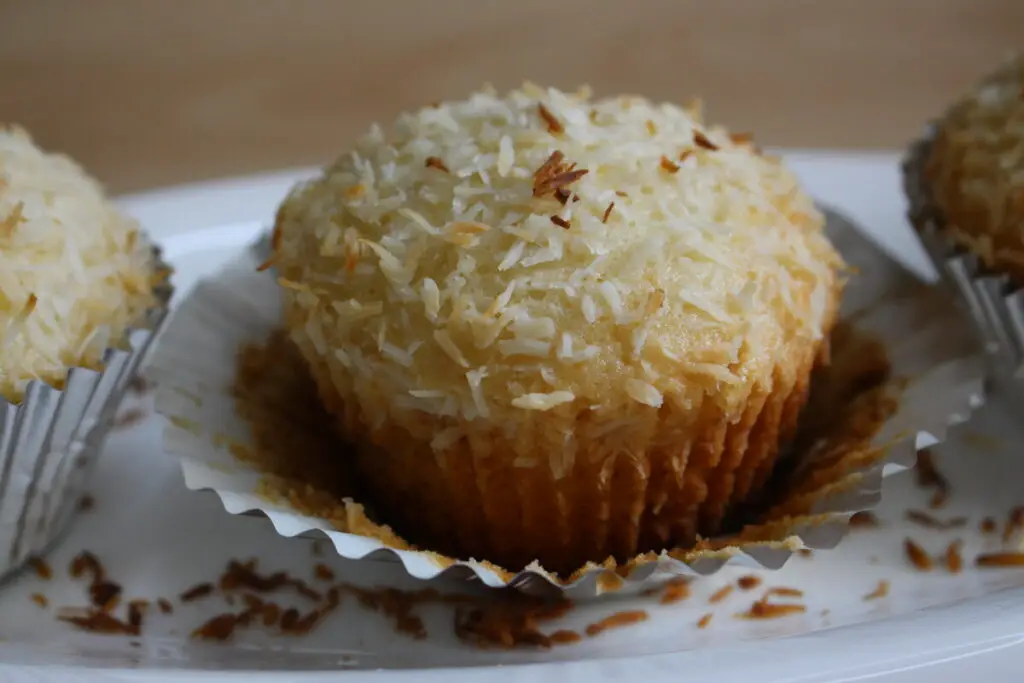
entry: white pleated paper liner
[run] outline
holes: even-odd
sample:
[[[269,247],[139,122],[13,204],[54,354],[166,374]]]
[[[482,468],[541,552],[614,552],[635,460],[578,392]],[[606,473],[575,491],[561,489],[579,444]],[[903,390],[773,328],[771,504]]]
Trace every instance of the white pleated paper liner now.
[[[101,369],[71,368],[63,388],[58,390],[38,380],[29,383],[21,403],[15,404],[0,399],[0,579],[22,567],[28,559],[43,552],[59,535],[76,511],[88,476],[104,438],[111,428],[115,412],[166,317],[168,303],[173,291],[170,284],[162,284],[155,291],[157,302],[116,344],[103,353]],[[157,251],[153,251],[159,269],[167,268]]]
[[[829,213],[828,234],[857,274],[852,278],[843,301],[842,318],[855,321],[856,329],[882,339],[894,374],[905,381],[896,411],[882,426],[871,443],[885,454],[868,462],[855,487],[821,500],[809,514],[789,523],[778,542],[748,544],[683,555],[665,553],[634,565],[621,581],[599,565],[565,582],[532,565],[514,575],[477,561],[440,562],[433,553],[390,548],[375,538],[342,532],[323,519],[306,516],[258,493],[264,474],[233,456],[229,444],[252,444],[248,424],[237,414],[233,393],[238,349],[247,344],[263,342],[281,323],[279,288],[272,273],[255,271],[266,255],[257,244],[238,256],[225,270],[201,282],[177,309],[156,350],[148,374],[157,382],[156,411],[165,417],[164,449],[180,459],[187,488],[214,491],[230,514],[263,513],[282,536],[320,534],[330,540],[339,555],[352,559],[398,559],[412,576],[425,579],[443,574],[476,578],[490,586],[510,585],[538,590],[562,589],[572,597],[588,596],[622,584],[635,589],[673,574],[710,575],[729,561],[769,569],[781,567],[797,548],[832,549],[847,531],[849,515],[878,503],[883,473],[911,466],[916,456],[915,437],[923,431],[941,440],[950,424],[965,420],[981,402],[983,368],[973,336],[964,332],[944,302],[860,234],[848,221]]]
[[[909,207],[908,215],[933,263],[947,285],[957,296],[962,308],[972,320],[990,361],[992,376],[996,383],[1024,395],[1024,371],[1024,289],[1013,285],[1007,275],[987,270],[978,256],[960,245],[953,239],[942,211],[934,201],[924,171],[936,131],[935,126],[929,126],[922,137],[911,146],[902,164],[905,191]]]

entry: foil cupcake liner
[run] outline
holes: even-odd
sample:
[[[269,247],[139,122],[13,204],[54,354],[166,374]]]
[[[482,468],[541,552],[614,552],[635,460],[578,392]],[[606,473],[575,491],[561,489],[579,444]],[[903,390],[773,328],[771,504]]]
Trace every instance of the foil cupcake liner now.
[[[0,581],[23,567],[29,559],[42,553],[56,540],[73,517],[89,475],[105,437],[111,428],[115,412],[165,320],[173,288],[167,283],[155,289],[157,305],[148,310],[137,325],[126,331],[119,344],[106,350],[102,358],[102,369],[70,368],[62,390],[38,380],[28,383],[22,402],[15,404],[0,399]],[[159,268],[166,267],[155,248],[153,256]]]
[[[908,216],[933,264],[948,288],[955,293],[961,307],[971,319],[984,347],[989,363],[992,377],[998,385],[1018,391],[1024,391],[1024,289],[1014,285],[1006,274],[987,270],[979,257],[952,239],[945,217],[932,196],[924,171],[937,129],[935,125],[929,125],[922,136],[908,149],[902,164],[904,191],[908,201]]]
[[[281,323],[280,295],[273,273],[255,271],[265,257],[266,241],[255,244],[219,274],[200,283],[178,308],[155,352],[148,376],[157,383],[156,411],[165,418],[164,448],[180,460],[187,488],[215,492],[229,514],[264,514],[283,536],[313,535],[329,539],[337,552],[348,559],[398,560],[413,577],[428,579],[443,575],[476,579],[490,586],[511,586],[537,593],[563,592],[576,599],[611,590],[642,589],[677,574],[707,575],[730,563],[770,569],[780,568],[797,548],[827,549],[835,546],[847,531],[849,515],[878,504],[883,476],[914,464],[917,436],[924,432],[941,441],[949,425],[966,420],[981,401],[984,369],[974,338],[952,322],[943,301],[836,214],[828,213],[829,237],[858,274],[849,282],[839,317],[882,339],[893,370],[904,381],[897,408],[873,437],[862,465],[847,473],[836,493],[812,501],[796,515],[772,518],[780,533],[775,541],[720,545],[697,550],[664,552],[613,570],[601,565],[591,565],[563,580],[534,564],[513,574],[485,562],[445,560],[430,552],[389,546],[377,538],[340,531],[327,520],[305,516],[285,503],[267,498],[260,487],[265,475],[236,457],[237,445],[252,442],[248,424],[238,416],[232,391],[237,353],[246,344],[264,341]]]

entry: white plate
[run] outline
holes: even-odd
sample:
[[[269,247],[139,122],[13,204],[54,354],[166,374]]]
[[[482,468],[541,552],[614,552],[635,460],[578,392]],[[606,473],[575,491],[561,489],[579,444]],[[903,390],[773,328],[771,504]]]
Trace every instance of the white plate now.
[[[482,652],[460,645],[451,635],[450,614],[440,607],[427,612],[428,640],[414,641],[396,635],[384,619],[349,602],[313,634],[298,640],[248,631],[233,645],[192,644],[185,636],[205,617],[225,609],[219,597],[177,608],[173,616],[150,616],[142,638],[102,637],[75,632],[29,600],[33,592],[45,593],[53,606],[84,604],[82,585],[66,579],[66,563],[83,547],[97,553],[129,597],[172,597],[194,583],[215,577],[228,558],[258,556],[262,567],[308,574],[313,563],[306,540],[279,538],[264,521],[228,516],[214,497],[185,491],[176,465],[158,451],[158,425],[149,421],[112,437],[93,484],[97,508],[81,517],[50,557],[56,576],[49,583],[27,574],[0,588],[0,680],[233,680],[334,680],[337,675],[323,670],[344,667],[347,677],[391,680],[601,681],[707,679],[793,682],[870,680],[939,682],[965,680],[968,675],[1008,680],[1024,660],[1024,572],[967,570],[957,577],[938,570],[925,575],[907,568],[900,545],[908,533],[937,553],[956,532],[924,531],[900,521],[905,507],[922,507],[925,497],[905,474],[887,480],[882,516],[892,521],[881,530],[859,532],[834,552],[794,560],[781,571],[763,575],[767,585],[799,587],[805,591],[808,614],[764,623],[732,619],[758,595],[737,592],[720,605],[708,606],[707,595],[746,570],[728,571],[695,585],[690,600],[667,608],[642,600],[651,621],[549,652]],[[181,292],[257,234],[285,190],[302,171],[172,189],[125,199],[124,203],[165,246]],[[996,403],[942,445],[940,466],[956,479],[952,502],[941,516],[971,515],[972,525],[962,531],[967,559],[982,546],[976,520],[989,514],[1002,519],[1009,508],[1024,499],[1015,446],[1024,440],[1024,429]],[[923,274],[928,272],[923,254],[904,224],[895,156],[797,154],[790,159],[816,197],[845,211],[896,255]],[[368,584],[411,585],[397,567],[324,558],[344,580]],[[576,607],[566,625],[577,628],[615,610],[635,607],[639,597]],[[893,582],[889,597],[875,602],[861,600],[881,578]],[[708,629],[696,629],[695,622],[709,610],[716,614]],[[999,438],[979,440],[981,431]]]

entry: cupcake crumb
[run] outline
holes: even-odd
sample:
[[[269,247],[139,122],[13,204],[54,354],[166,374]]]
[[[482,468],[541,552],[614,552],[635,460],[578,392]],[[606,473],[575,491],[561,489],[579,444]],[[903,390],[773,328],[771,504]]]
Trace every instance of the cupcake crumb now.
[[[135,599],[128,602],[127,622],[132,628],[141,632],[144,617],[149,605],[149,601],[144,599]]]
[[[209,582],[201,582],[183,591],[179,596],[179,601],[183,603],[192,602],[208,596],[212,594],[214,590],[214,585]]]
[[[726,599],[732,592],[734,588],[732,584],[726,584],[713,593],[708,599],[708,604],[716,604]]]
[[[331,581],[336,577],[332,569],[323,563],[317,563],[314,568],[314,574],[316,579],[324,581]]]
[[[1020,552],[995,552],[979,554],[975,559],[975,566],[982,568],[1011,567],[1019,567],[1024,566],[1024,553]]]
[[[884,579],[879,581],[873,590],[863,596],[863,601],[870,601],[883,598],[889,594],[890,586],[890,582]]]
[[[761,577],[754,575],[741,576],[737,581],[737,585],[740,589],[745,591],[754,589],[762,583]]]
[[[582,641],[582,636],[578,633],[572,630],[561,629],[554,632],[549,636],[550,640],[553,645],[560,645],[576,643]]]
[[[45,581],[51,580],[53,575],[52,569],[48,563],[41,557],[36,556],[28,559],[28,564],[34,571],[37,577]]]
[[[968,519],[962,516],[951,518],[947,520],[942,520],[927,512],[915,509],[907,509],[904,516],[907,520],[926,528],[941,530],[947,530],[962,527],[967,524]]]
[[[849,526],[854,529],[865,528],[874,528],[880,525],[878,518],[871,511],[860,511],[852,515],[849,520]]]
[[[102,564],[94,554],[87,550],[83,550],[73,558],[69,566],[69,575],[75,579],[89,575],[93,582],[101,582],[105,576],[105,570]]]
[[[779,618],[794,614],[806,613],[806,606],[801,604],[783,603],[773,603],[767,602],[770,596],[767,592],[763,597],[752,603],[749,609],[745,612],[740,613],[734,616],[741,619],[756,620],[766,620]]]
[[[102,581],[95,581],[89,586],[88,590],[93,606],[108,612],[113,610],[119,603],[123,590],[121,586],[113,581],[104,580]]]
[[[689,581],[686,577],[677,577],[667,582],[661,594],[659,601],[662,605],[674,604],[682,601],[688,598],[690,594]]]
[[[94,633],[113,635],[123,635],[136,636],[140,635],[139,629],[101,609],[95,608],[72,608],[70,609],[62,609],[58,614],[57,618],[82,630]]]
[[[904,548],[905,554],[911,565],[920,571],[930,571],[933,567],[933,560],[923,548],[916,542],[910,538],[906,538],[904,542]]]
[[[1017,531],[1024,527],[1024,506],[1018,506],[1011,509],[1007,516],[1002,535],[1002,539],[1004,543],[1008,542]]]
[[[642,622],[647,620],[649,615],[645,610],[626,610],[617,612],[587,626],[585,632],[589,637],[594,637],[610,629],[617,628]]]
[[[190,637],[194,639],[224,642],[230,639],[233,635],[238,622],[235,613],[224,613],[209,619],[191,632]]]
[[[951,542],[947,547],[944,554],[944,560],[946,568],[950,573],[957,574],[962,571],[963,561],[960,549],[961,547],[961,542],[959,539]]]

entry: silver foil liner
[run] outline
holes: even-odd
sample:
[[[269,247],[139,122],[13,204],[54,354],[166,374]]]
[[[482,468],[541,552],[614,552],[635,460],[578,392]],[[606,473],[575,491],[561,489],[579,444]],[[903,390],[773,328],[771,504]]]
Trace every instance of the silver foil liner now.
[[[947,288],[955,294],[961,307],[971,319],[983,345],[989,362],[990,376],[996,385],[1004,389],[1024,391],[1024,289],[1014,285],[1007,275],[987,270],[977,255],[955,242],[950,233],[943,213],[934,200],[924,173],[936,132],[936,125],[929,125],[920,139],[911,145],[902,162],[904,191],[908,201],[908,217]]]
[[[165,319],[173,288],[167,283],[155,289],[157,305],[148,310],[137,325],[128,330],[117,345],[106,350],[102,359],[102,370],[70,368],[63,389],[58,390],[39,380],[29,383],[22,401],[16,404],[0,400],[0,581],[19,569],[31,558],[42,553],[54,542],[74,516],[90,472],[106,435],[110,431],[117,408],[137,373]],[[166,267],[155,248],[154,258],[159,268]]]

